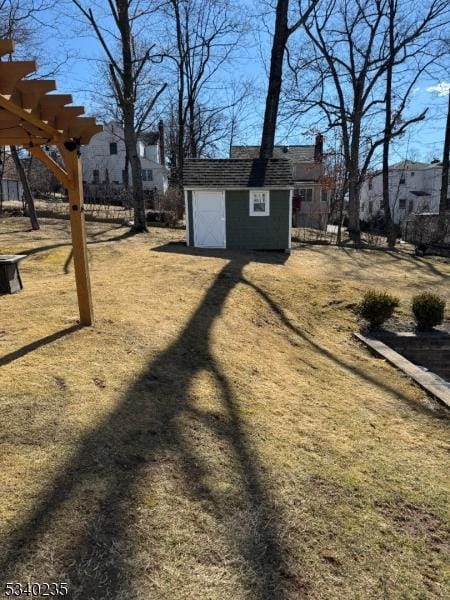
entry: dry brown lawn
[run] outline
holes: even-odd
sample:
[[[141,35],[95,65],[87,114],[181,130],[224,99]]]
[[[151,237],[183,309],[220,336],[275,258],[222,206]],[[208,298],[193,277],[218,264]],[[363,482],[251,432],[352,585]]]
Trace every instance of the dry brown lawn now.
[[[104,224],[88,224],[96,326],[79,330],[66,222],[46,221],[40,232],[29,233],[24,219],[0,219],[0,253],[30,253],[21,266],[25,289],[18,295],[0,297],[0,417],[0,581],[68,581],[71,599],[96,600],[266,599],[271,600],[355,598],[449,598],[449,416],[406,378],[359,346],[350,335],[358,326],[352,307],[367,287],[387,287],[400,296],[404,313],[416,290],[433,289],[450,298],[450,264],[432,258],[416,259],[406,252],[356,251],[317,246],[296,250],[283,265],[284,256],[267,253],[195,253],[174,242],[184,234],[158,228],[148,235],[126,236],[126,229]]]

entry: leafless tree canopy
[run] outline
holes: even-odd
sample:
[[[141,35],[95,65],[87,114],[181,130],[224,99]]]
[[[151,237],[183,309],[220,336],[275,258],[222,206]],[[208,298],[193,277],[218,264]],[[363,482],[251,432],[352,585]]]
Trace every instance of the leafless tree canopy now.
[[[333,0],[320,3],[314,10],[305,28],[306,36],[302,43],[290,48],[289,63],[292,76],[286,94],[285,111],[293,119],[304,119],[309,112],[329,129],[340,128],[348,176],[350,230],[355,239],[359,239],[359,193],[361,183],[377,150],[405,132],[409,126],[425,118],[425,112],[407,115],[408,101],[420,76],[442,57],[441,35],[449,21],[450,7],[447,0],[426,0],[414,5],[408,0]],[[386,88],[387,77],[393,80]],[[386,102],[389,107],[386,118]]]

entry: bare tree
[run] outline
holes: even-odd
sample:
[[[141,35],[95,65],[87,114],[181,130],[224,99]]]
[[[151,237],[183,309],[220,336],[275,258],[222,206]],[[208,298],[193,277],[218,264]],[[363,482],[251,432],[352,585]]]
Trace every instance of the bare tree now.
[[[304,13],[291,25],[288,24],[289,8],[289,0],[277,0],[274,32],[272,46],[269,76],[264,119],[260,150],[260,158],[272,158],[273,152],[280,97],[282,85],[282,77],[284,60],[289,37],[296,31],[305,24],[309,16],[320,0],[310,0],[308,7]]]
[[[154,125],[158,118],[154,111],[158,101],[167,88],[167,83],[162,83],[157,74],[153,72],[153,62],[149,61],[143,69],[134,83],[135,87],[134,95],[135,101],[135,132],[138,139]],[[99,70],[99,76],[95,91],[92,95],[92,101],[104,122],[113,121],[124,127],[124,114],[111,73],[109,66],[102,63]],[[128,153],[125,151],[125,157],[122,181],[125,189],[129,189],[129,162]],[[119,140],[125,142],[125,135],[119,130],[115,130],[114,136]],[[136,61],[136,45],[133,45],[133,60]]]
[[[31,226],[33,230],[39,230],[40,228],[37,216],[33,197],[27,174],[20,158],[16,146],[10,146],[11,153],[18,176],[22,186],[23,196],[27,212],[30,219]]]
[[[172,106],[176,111],[176,153],[172,153],[173,181],[182,186],[184,161],[185,156],[198,157],[205,149],[205,132],[209,130],[210,134],[215,135],[220,121],[220,102],[210,106],[207,95],[220,68],[230,60],[233,51],[236,47],[244,29],[242,11],[239,19],[236,13],[234,0],[169,0],[164,11],[169,30],[175,29],[176,38],[174,43],[167,48],[166,54],[175,66],[175,76],[177,84],[177,97]]]
[[[290,98],[292,111],[300,115],[317,108],[326,117],[329,128],[340,127],[348,175],[349,211],[349,235],[358,243],[360,238],[359,217],[359,197],[361,184],[376,152],[395,138],[403,135],[409,126],[424,119],[426,110],[406,118],[405,111],[414,85],[420,75],[438,55],[433,45],[448,20],[450,9],[447,0],[426,0],[412,10],[411,2],[385,0],[333,0],[313,11],[311,20],[305,30],[309,44],[301,48],[296,60],[290,60],[295,82]],[[399,90],[399,81],[393,79],[401,66],[403,84]],[[393,96],[393,80],[396,88],[396,104],[394,109],[391,103]],[[402,2],[402,11],[397,7]],[[304,76],[309,72],[309,80]]]
[[[114,34],[109,36],[102,24],[105,15],[98,16],[80,0],[71,0],[81,13],[95,34],[106,56],[111,79],[122,117],[123,122],[126,151],[131,171],[134,217],[133,230],[138,232],[147,230],[145,214],[145,202],[141,171],[141,164],[137,144],[138,140],[136,111],[141,79],[149,62],[161,59],[161,54],[156,49],[156,45],[147,43],[139,39],[138,30],[142,32],[141,21],[155,14],[157,7],[151,3],[146,10],[139,0],[108,0],[107,17],[111,19],[114,29]],[[159,96],[165,88],[165,84],[156,92],[155,97]],[[154,107],[151,103],[148,108],[148,113]],[[116,53],[116,40],[120,50]]]

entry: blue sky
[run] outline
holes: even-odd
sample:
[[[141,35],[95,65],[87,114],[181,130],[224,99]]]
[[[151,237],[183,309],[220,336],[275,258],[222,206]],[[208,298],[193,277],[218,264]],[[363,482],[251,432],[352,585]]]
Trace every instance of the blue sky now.
[[[67,52],[72,58],[60,67],[57,77],[59,90],[72,92],[75,103],[83,103],[90,112],[94,110],[92,99],[98,79],[99,64],[105,57],[97,41],[91,36],[85,35],[79,23],[64,15],[65,5],[61,3],[58,8],[47,12],[41,19],[51,27],[54,22],[66,23],[65,32],[70,31],[70,35],[61,36],[57,31],[51,29],[42,44],[43,52],[62,58]],[[427,120],[412,127],[404,137],[393,145],[391,153],[392,163],[407,157],[419,160],[430,160],[434,157],[440,158],[443,144],[445,117],[450,74],[446,77],[444,72],[432,77],[428,75],[418,82],[410,101],[410,113],[420,113],[424,108],[428,108]],[[255,92],[249,108],[245,111],[241,136],[238,143],[258,144],[263,116],[266,85],[266,75],[270,50],[270,36],[262,25],[260,31],[253,32],[236,52],[231,66],[225,67],[219,74],[215,82],[217,95],[225,92],[230,78],[251,80]],[[291,131],[281,123],[277,131],[277,141],[284,143],[312,143],[312,135],[308,131],[310,124],[307,117]],[[245,7],[249,10],[260,10],[260,6],[252,0],[246,0]],[[268,11],[264,17],[269,28],[274,19]],[[161,75],[164,79],[164,64],[161,68]]]

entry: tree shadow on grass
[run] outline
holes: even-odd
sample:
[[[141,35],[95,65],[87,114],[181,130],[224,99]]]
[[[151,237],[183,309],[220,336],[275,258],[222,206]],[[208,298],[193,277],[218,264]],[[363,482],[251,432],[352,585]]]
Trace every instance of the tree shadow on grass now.
[[[427,271],[431,274],[443,279],[449,278],[448,274],[438,269],[432,261],[417,256],[412,253],[399,248],[394,250],[387,248],[347,248],[344,246],[337,247],[348,256],[352,261],[357,261],[361,269],[367,265],[358,262],[357,257],[362,257],[369,252],[372,254],[377,251],[382,259],[382,265],[406,263],[410,268],[423,273]],[[387,261],[385,257],[392,257]]]
[[[366,256],[373,256],[375,252],[381,257],[380,265],[398,264],[405,263],[405,267],[409,265],[411,269],[421,272],[428,272],[444,280],[450,277],[448,274],[440,270],[433,261],[431,256],[430,259],[417,256],[409,251],[399,248],[392,250],[387,248],[371,247],[373,248],[357,247],[343,246],[333,246],[343,253],[354,262],[356,262],[361,269],[367,266],[364,262],[360,262],[357,258],[363,258]],[[330,255],[324,248],[330,249],[332,246],[317,245],[311,245],[306,243],[302,248],[316,253]],[[340,265],[335,265],[338,269]],[[385,259],[390,256],[389,260]]]
[[[307,590],[307,584],[301,580],[301,573],[291,574],[286,569],[278,515],[267,488],[267,478],[251,445],[240,417],[238,403],[228,378],[215,359],[211,349],[211,330],[233,288],[242,281],[242,271],[249,259],[244,255],[236,255],[220,272],[178,338],[154,360],[128,391],[115,411],[82,439],[74,456],[49,485],[30,516],[18,526],[1,555],[0,574],[12,581],[16,567],[33,561],[34,550],[55,525],[59,513],[75,499],[80,513],[65,521],[62,545],[63,579],[69,579],[72,597],[100,600],[138,597],[132,583],[133,571],[133,497],[141,481],[154,485],[157,470],[168,458],[179,466],[174,483],[178,494],[192,497],[197,511],[206,511],[216,524],[212,535],[222,536],[230,552],[219,569],[233,574],[252,598],[264,600],[282,600],[285,596],[283,578],[295,579],[296,590]],[[193,378],[205,372],[215,381],[214,411],[195,406],[189,391]],[[227,494],[210,484],[212,465],[211,456],[217,453],[218,465],[224,460],[230,470]],[[164,567],[164,549],[160,557],[156,546],[150,564],[149,578]],[[97,502],[79,499],[81,491],[99,483],[100,497]],[[194,555],[207,552],[193,540],[191,548]],[[201,442],[201,435],[214,439],[210,448]],[[80,531],[70,532],[76,522],[84,521]],[[203,590],[198,589],[195,597],[203,597]],[[172,565],[165,565],[168,574]],[[186,420],[192,425],[187,429]]]
[[[435,410],[416,402],[403,394],[396,388],[382,381],[377,377],[334,354],[329,350],[312,339],[312,337],[303,331],[290,321],[281,307],[272,299],[270,295],[254,283],[243,277],[241,280],[243,284],[247,285],[260,295],[285,327],[310,345],[316,352],[330,360],[338,366],[349,373],[353,373],[365,380],[393,394],[409,404],[412,409],[430,416],[448,417],[447,413],[442,411],[437,405]]]

